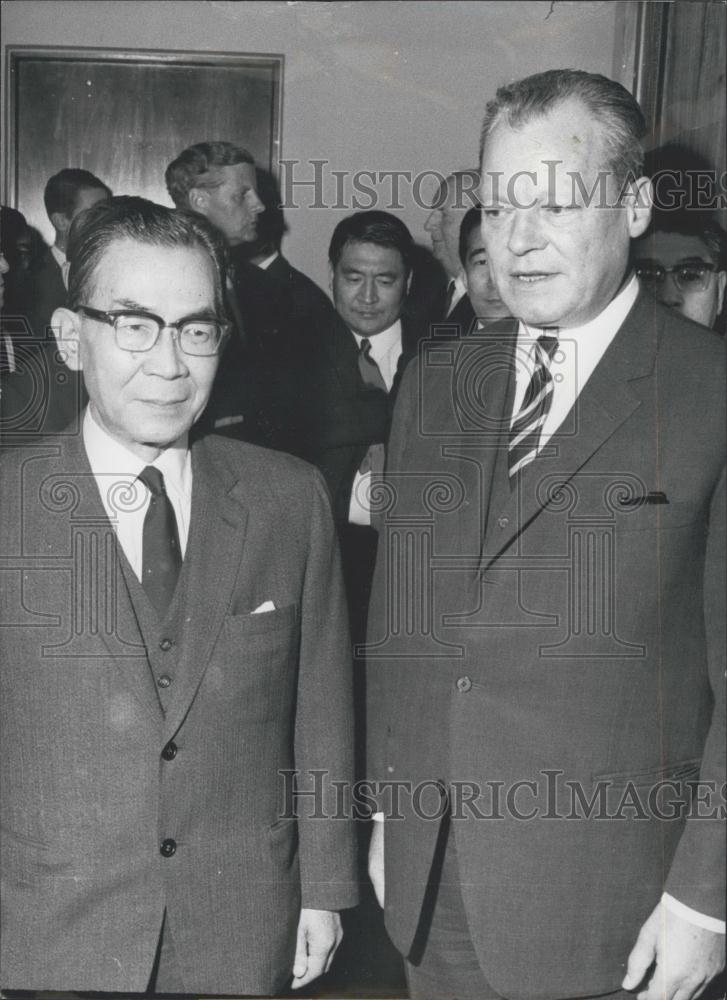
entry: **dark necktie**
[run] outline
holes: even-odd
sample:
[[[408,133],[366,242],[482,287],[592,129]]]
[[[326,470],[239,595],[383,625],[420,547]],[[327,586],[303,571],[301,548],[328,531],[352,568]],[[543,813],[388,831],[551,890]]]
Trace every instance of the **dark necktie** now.
[[[377,363],[371,356],[371,341],[365,337],[361,342],[359,351],[358,360],[359,369],[364,383],[368,388],[377,389],[387,392],[387,387]]]
[[[535,366],[520,409],[511,426],[509,445],[509,473],[512,482],[522,469],[536,457],[542,430],[551,406],[553,390],[553,379],[550,370],[550,363],[558,345],[557,330],[553,328],[539,337],[535,344]]]
[[[182,562],[176,519],[172,505],[166,493],[163,474],[155,466],[146,466],[137,478],[149,489],[151,495],[143,526],[142,567],[142,585],[148,597],[160,615],[165,615],[175,590]]]
[[[371,343],[369,339],[365,338],[361,341],[358,358],[359,369],[365,386],[371,389],[377,389],[387,392],[387,387],[377,363],[371,356]],[[383,473],[384,466],[385,452],[383,443],[371,443],[359,467],[359,471],[362,475],[370,472],[377,475]]]

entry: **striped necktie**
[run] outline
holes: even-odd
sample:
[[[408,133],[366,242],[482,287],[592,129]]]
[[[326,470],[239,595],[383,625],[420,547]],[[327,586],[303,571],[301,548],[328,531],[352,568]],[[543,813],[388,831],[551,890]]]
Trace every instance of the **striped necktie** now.
[[[518,473],[536,457],[543,426],[547,418],[552,401],[553,387],[553,379],[550,370],[551,361],[558,345],[557,328],[546,329],[535,343],[535,366],[520,409],[513,420],[510,431],[508,467],[512,483]]]

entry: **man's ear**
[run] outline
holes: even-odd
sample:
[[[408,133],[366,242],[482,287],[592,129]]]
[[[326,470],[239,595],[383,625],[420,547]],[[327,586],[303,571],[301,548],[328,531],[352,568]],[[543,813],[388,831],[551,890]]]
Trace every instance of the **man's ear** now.
[[[653,193],[651,180],[645,176],[637,179],[630,183],[628,189],[624,194],[624,202],[628,215],[628,224],[629,234],[632,239],[642,235],[650,224],[653,199]]]
[[[329,260],[328,265],[328,273],[329,279],[328,286],[332,293],[333,289],[334,276],[335,270],[333,265]]]
[[[51,324],[60,356],[68,368],[73,371],[82,371],[82,365],[80,342],[80,318],[78,314],[67,308],[57,308],[51,318]]]
[[[68,232],[70,228],[72,219],[70,219],[64,214],[60,212],[54,212],[50,214],[50,220],[56,232],[65,236]]]
[[[209,193],[207,189],[198,187],[192,187],[188,193],[188,203],[190,208],[199,214],[206,215],[209,199]]]
[[[411,269],[408,275],[406,283],[406,295],[409,295],[412,282],[413,278],[413,269]]]

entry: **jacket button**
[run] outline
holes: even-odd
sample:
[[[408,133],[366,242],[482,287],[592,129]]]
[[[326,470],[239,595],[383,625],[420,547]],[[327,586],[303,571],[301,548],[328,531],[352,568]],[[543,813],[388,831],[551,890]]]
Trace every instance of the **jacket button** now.
[[[177,846],[175,840],[171,838],[164,839],[160,846],[160,854],[164,857],[172,857],[176,852]]]
[[[466,693],[471,689],[472,685],[471,678],[464,676],[457,679],[456,685],[457,689],[460,693]]]
[[[159,687],[165,689],[169,687],[172,683],[171,679],[168,675],[164,674],[157,678],[157,683]]]
[[[506,516],[502,516],[498,518],[498,526],[503,529],[507,527],[509,523],[509,518]]]
[[[168,638],[163,638],[159,644],[159,648],[163,651],[168,651],[172,648],[173,642]]]
[[[176,757],[177,753],[177,746],[173,740],[168,742],[166,746],[163,748],[161,756],[166,761],[171,761]]]

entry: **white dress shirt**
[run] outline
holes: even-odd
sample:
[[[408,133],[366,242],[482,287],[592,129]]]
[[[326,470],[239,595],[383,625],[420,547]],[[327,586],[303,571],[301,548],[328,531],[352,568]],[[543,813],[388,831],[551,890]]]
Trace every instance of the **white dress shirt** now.
[[[115,531],[119,542],[136,576],[141,580],[143,525],[151,493],[138,478],[139,473],[151,463],[163,473],[166,491],[175,513],[181,552],[184,558],[188,537],[191,508],[192,478],[191,458],[186,433],[161,453],[153,463],[145,462],[108,434],[93,415],[93,403],[85,411],[82,433],[85,449],[104,508]]]
[[[397,320],[391,327],[369,338],[365,338],[352,330],[359,351],[363,339],[368,339],[371,345],[369,356],[377,364],[388,392],[391,390],[402,351],[402,334],[401,321]],[[363,474],[357,471],[353,483],[349,508],[349,522],[361,525],[371,525],[371,514],[369,501],[371,473],[367,472]]]
[[[446,316],[449,316],[462,298],[466,295],[466,289],[462,275],[458,275],[448,283],[448,290],[452,285],[453,280],[453,289],[451,299],[450,298]]]
[[[632,276],[609,304],[597,317],[581,327],[562,328],[557,331],[558,347],[551,362],[550,371],[553,377],[553,391],[550,409],[541,433],[538,450],[540,452],[563,422],[633,306],[638,295],[639,287],[636,275]],[[519,322],[516,349],[516,382],[511,425],[519,412],[536,363],[535,341],[544,333],[543,329]]]

